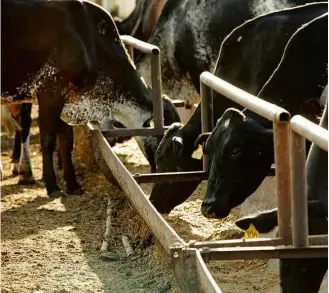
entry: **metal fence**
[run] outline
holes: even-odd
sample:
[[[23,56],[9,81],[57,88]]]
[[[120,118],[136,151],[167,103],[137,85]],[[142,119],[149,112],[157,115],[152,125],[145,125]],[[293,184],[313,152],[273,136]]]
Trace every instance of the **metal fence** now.
[[[96,136],[101,152],[111,171],[123,190],[134,206],[149,226],[164,248],[170,255],[172,266],[180,291],[184,293],[205,293],[222,292],[209,272],[204,261],[221,260],[285,258],[327,258],[328,235],[322,235],[308,236],[307,227],[307,199],[304,191],[305,183],[305,150],[295,151],[295,144],[303,145],[304,137],[310,140],[327,151],[328,137],[328,131],[300,117],[295,117],[290,121],[290,114],[285,110],[249,94],[207,72],[201,74],[202,132],[210,132],[213,127],[213,107],[211,91],[214,90],[273,122],[274,136],[276,176],[278,181],[278,207],[279,237],[267,239],[245,239],[198,242],[194,241],[186,242],[178,235],[155,209],[137,183],[153,182],[206,180],[208,175],[207,171],[208,165],[206,156],[204,156],[204,171],[194,172],[151,174],[139,174],[131,175],[112,150],[110,146],[100,131],[96,130]],[[122,40],[128,47],[132,47],[151,55],[152,61],[152,84],[154,98],[153,102],[155,123],[155,129],[138,129],[112,130],[110,135],[151,135],[164,133],[162,108],[161,87],[160,49],[155,46],[142,42],[131,37],[123,36]],[[290,226],[292,209],[294,222],[304,219],[302,227],[296,225]],[[297,176],[302,176],[303,180],[295,189]],[[303,208],[299,211],[291,208],[291,204]],[[290,198],[291,189],[293,194],[293,202]],[[290,164],[289,156],[294,156]],[[293,134],[290,141],[290,130]],[[131,55],[133,49],[128,49]]]

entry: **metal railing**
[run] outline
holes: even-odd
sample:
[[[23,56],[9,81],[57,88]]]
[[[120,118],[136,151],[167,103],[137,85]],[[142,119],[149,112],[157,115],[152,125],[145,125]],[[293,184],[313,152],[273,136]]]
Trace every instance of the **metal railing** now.
[[[278,217],[279,235],[283,238],[283,242],[286,246],[291,243],[291,228],[290,221],[291,217],[290,198],[290,176],[289,153],[289,126],[290,114],[284,109],[254,96],[232,85],[208,72],[203,72],[200,77],[201,97],[203,102],[202,107],[202,131],[207,132],[212,131],[213,126],[209,118],[209,112],[212,111],[213,105],[211,90],[212,89],[246,108],[267,119],[273,121],[275,164],[278,193]],[[208,159],[204,155],[204,171],[208,171]]]
[[[308,238],[308,207],[307,198],[308,200],[306,185],[306,172],[305,163],[306,157],[305,142],[305,138],[327,152],[328,152],[328,131],[321,127],[311,122],[300,115],[297,115],[292,118],[290,123],[291,135],[290,151],[291,165],[291,189],[292,211],[293,245],[296,247],[307,247],[309,243]]]
[[[291,119],[291,131],[290,126],[290,114],[285,110],[247,93],[205,71],[201,76],[202,132],[210,132],[213,128],[213,106],[211,90],[215,90],[238,103],[273,122],[276,171],[279,203],[278,214],[280,237],[269,239],[243,239],[199,242],[191,240],[187,243],[183,240],[155,209],[137,183],[206,180],[208,175],[208,166],[207,157],[204,156],[204,171],[196,172],[149,174],[139,174],[131,175],[115,154],[101,132],[97,130],[91,133],[98,142],[102,155],[117,181],[138,212],[144,219],[164,248],[170,255],[172,266],[180,291],[184,293],[222,293],[203,261],[218,260],[248,259],[263,258],[310,258],[327,257],[328,235],[316,235],[308,236],[304,221],[302,235],[299,240],[295,235],[291,244],[291,206],[290,192],[295,193],[293,200],[298,196],[307,200],[304,193],[300,194],[300,190],[305,191],[305,165],[305,153],[303,148],[292,156],[291,165],[289,158],[294,149],[296,144],[303,145],[303,135],[327,151],[328,137],[328,132],[298,116]],[[122,39],[125,44],[145,52],[157,52],[155,56],[160,56],[160,51],[153,51],[156,47],[129,37],[123,36]],[[158,75],[160,81],[152,77],[152,83],[160,83],[156,92],[155,103],[162,103],[161,94],[161,84],[160,65],[157,61],[152,61],[158,64],[151,73]],[[152,129],[127,129],[124,135],[150,135]],[[299,212],[293,211],[294,222],[300,219],[305,220],[308,205]],[[293,170],[302,166],[299,173],[304,181],[294,189],[298,173]],[[155,119],[159,133],[163,133],[164,129],[159,120]],[[159,106],[153,115],[158,115],[161,108]],[[115,130],[110,134],[117,135],[122,133]],[[294,236],[297,226],[293,225],[292,229]],[[289,145],[290,130],[292,134],[291,145]]]

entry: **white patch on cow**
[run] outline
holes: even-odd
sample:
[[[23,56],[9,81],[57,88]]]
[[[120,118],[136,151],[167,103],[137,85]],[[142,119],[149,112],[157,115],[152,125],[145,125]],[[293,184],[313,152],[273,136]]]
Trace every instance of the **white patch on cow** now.
[[[84,124],[91,121],[97,121],[100,123],[105,123],[110,120],[116,120],[126,127],[131,128],[138,128],[142,127],[144,122],[151,118],[152,112],[137,104],[133,96],[130,96],[128,101],[126,96],[116,90],[112,80],[100,74],[91,90],[85,92],[83,96],[68,98],[68,102],[64,106],[61,116],[62,120],[69,124]]]
[[[30,172],[32,173],[31,161],[30,156],[30,147],[29,149],[30,143],[30,136],[28,136],[25,143],[21,143],[21,153],[18,169],[19,174],[29,173]]]
[[[227,119],[224,123],[224,127],[227,128],[228,128],[228,127],[230,123],[230,119]]]
[[[180,41],[178,32],[180,28],[180,22],[189,27],[195,46],[195,53],[191,61],[200,64],[209,64],[209,68],[204,68],[212,73],[215,67],[220,47],[210,47],[209,43],[209,27],[210,19],[213,15],[209,11],[216,5],[217,0],[207,0],[193,1],[183,0],[180,4],[171,14],[166,21],[161,22],[161,18],[149,42],[158,46],[161,50],[162,84],[163,92],[168,95],[170,99],[177,99],[187,101],[191,103],[198,102],[196,98],[198,94],[189,75],[178,66],[175,56],[175,48]],[[250,10],[254,17],[266,13],[279,9],[291,7],[288,0],[255,0],[250,2]],[[139,71],[149,85],[151,85],[151,72],[150,59],[147,55],[136,64]],[[242,36],[236,41],[241,42]]]
[[[252,10],[255,17],[260,15],[264,14],[278,10],[291,7],[293,6],[290,2],[289,4],[289,0],[253,0],[255,1],[251,2],[251,10]]]
[[[241,41],[243,37],[241,36],[239,36],[237,40],[237,42],[240,42]]]

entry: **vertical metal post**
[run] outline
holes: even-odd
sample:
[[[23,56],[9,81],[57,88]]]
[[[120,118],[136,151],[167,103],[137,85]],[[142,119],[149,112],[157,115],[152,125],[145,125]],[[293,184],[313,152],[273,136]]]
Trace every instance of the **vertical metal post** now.
[[[293,245],[296,247],[304,247],[308,246],[308,210],[307,199],[306,176],[305,160],[306,156],[305,143],[305,139],[297,133],[291,130],[290,156],[291,176],[291,190],[292,212],[292,235]]]
[[[201,106],[201,113],[202,133],[203,133],[212,131],[213,123],[212,119],[213,101],[212,91],[211,88],[206,85],[201,81],[200,82],[200,86]],[[203,155],[203,169],[204,171],[208,171],[209,167],[209,159],[207,155]]]
[[[290,172],[289,149],[289,122],[285,122],[277,120],[273,122],[274,138],[274,151],[275,157],[276,179],[277,183],[278,205],[278,219],[279,235],[283,240],[283,245],[291,245],[291,219],[290,180]]]
[[[151,64],[152,84],[153,106],[153,113],[154,127],[157,128],[163,128],[164,126],[163,110],[162,97],[161,71],[160,51],[158,50],[153,49],[152,51],[151,60]]]

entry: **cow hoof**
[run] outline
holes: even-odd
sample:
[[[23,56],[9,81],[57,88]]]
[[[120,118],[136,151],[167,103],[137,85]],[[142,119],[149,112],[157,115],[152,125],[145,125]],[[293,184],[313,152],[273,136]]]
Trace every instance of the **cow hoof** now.
[[[11,168],[10,169],[13,176],[18,176],[19,172],[18,171],[18,165],[20,164],[16,163],[12,163],[11,166]]]
[[[24,176],[26,175],[19,175],[19,179],[18,184],[21,185],[30,185],[35,183],[36,182],[34,176],[32,175]]]
[[[55,198],[66,197],[66,196],[61,190],[57,190],[55,191],[50,193],[47,195],[51,198]]]
[[[66,189],[67,194],[80,196],[83,195],[84,191],[82,189],[78,184],[76,187],[72,188],[67,188],[67,191]]]

